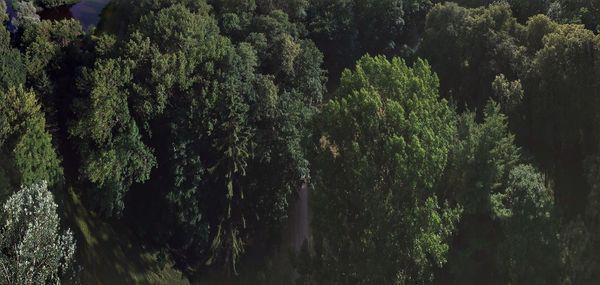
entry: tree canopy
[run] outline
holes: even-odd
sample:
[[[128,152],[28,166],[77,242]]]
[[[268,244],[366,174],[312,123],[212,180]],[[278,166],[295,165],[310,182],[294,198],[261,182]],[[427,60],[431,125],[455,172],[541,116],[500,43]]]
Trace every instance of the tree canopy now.
[[[10,197],[3,207],[2,212],[2,229],[0,233],[0,268],[2,272],[0,279],[4,284],[36,284],[59,283],[64,274],[68,272],[74,257],[75,245],[71,231],[59,232],[59,225],[60,221],[56,211],[58,207],[53,200],[53,196],[47,189],[46,182],[42,182],[21,189]]]
[[[17,88],[12,87],[8,90],[0,93],[0,130],[0,154],[3,158],[0,166],[5,173],[13,173],[6,176],[11,186],[7,189],[16,189],[22,185],[28,186],[43,181],[47,181],[48,185],[54,186],[62,180],[62,170],[59,159],[52,142],[52,138],[46,129],[46,120],[34,93],[26,90],[21,86]]]
[[[596,0],[143,0],[85,1],[74,7],[76,0],[25,0],[0,2],[0,128],[0,202],[7,204],[0,219],[0,269],[3,283],[59,283],[67,272],[74,272],[74,282],[124,283],[329,284],[590,284],[599,278],[598,238],[599,105],[600,3]],[[74,228],[72,235],[59,228]]]
[[[419,60],[410,68],[403,60],[396,58],[389,61],[383,57],[366,57],[359,60],[354,71],[345,70],[335,97],[327,103],[317,120],[314,138],[315,156],[313,162],[314,195],[313,220],[315,251],[311,276],[313,282],[326,284],[369,283],[411,283],[432,282],[434,271],[445,263],[449,239],[462,212],[437,199],[432,189],[438,183],[446,163],[451,141],[456,131],[452,111],[445,100],[439,98],[437,77],[426,62]]]

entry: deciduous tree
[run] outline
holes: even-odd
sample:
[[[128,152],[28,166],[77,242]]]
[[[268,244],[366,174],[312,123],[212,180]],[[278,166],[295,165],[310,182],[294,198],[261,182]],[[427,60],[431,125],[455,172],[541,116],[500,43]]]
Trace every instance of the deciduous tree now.
[[[0,281],[5,284],[21,284],[25,285],[59,283],[64,274],[68,272],[73,261],[75,252],[75,244],[71,230],[60,231],[60,220],[57,214],[57,206],[52,195],[45,182],[39,182],[23,188],[14,194],[10,198],[4,205],[2,211],[2,226],[0,234]]]
[[[310,273],[315,282],[327,284],[370,283],[413,283],[430,282],[433,278],[433,272],[444,264],[449,246],[447,242],[453,233],[461,211],[438,200],[432,189],[439,181],[446,163],[452,139],[456,131],[453,112],[445,100],[439,98],[437,77],[426,62],[418,59],[413,67],[408,67],[403,60],[396,58],[389,61],[383,57],[365,56],[358,62],[354,71],[345,71],[335,97],[324,106],[322,113],[316,119],[312,180],[314,184],[312,225],[315,250]]]

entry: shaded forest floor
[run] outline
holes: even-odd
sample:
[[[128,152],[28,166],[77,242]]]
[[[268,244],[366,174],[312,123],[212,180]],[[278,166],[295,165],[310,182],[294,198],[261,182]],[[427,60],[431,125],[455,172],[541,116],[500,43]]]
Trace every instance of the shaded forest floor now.
[[[77,268],[81,284],[108,284],[112,285],[131,284],[148,284],[167,285],[190,284],[181,271],[175,268],[173,262],[169,260],[160,260],[158,251],[147,246],[144,242],[145,238],[137,236],[124,220],[108,220],[98,216],[92,211],[87,210],[76,193],[70,188],[65,198],[64,205],[65,216],[77,242]],[[281,249],[275,256],[264,262],[257,263],[251,258],[247,259],[240,264],[239,276],[232,278],[228,278],[222,273],[215,272],[195,276],[193,284],[292,284],[294,279],[294,270],[290,263],[289,252]]]
[[[134,235],[130,229],[120,221],[114,221],[108,222],[98,217],[92,212],[87,210],[73,191],[69,189],[66,206],[65,213],[68,218],[77,241],[77,263],[80,267],[81,284],[189,284],[179,271],[173,268],[173,264],[169,261],[159,262],[158,252],[146,248],[141,238]]]

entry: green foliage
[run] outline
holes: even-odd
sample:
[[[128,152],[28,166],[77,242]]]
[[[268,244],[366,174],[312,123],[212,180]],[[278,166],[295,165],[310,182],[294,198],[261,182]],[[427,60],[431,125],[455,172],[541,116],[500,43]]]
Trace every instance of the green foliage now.
[[[11,86],[13,87],[25,84],[26,74],[26,70],[21,54],[18,50],[14,49],[6,49],[0,48],[0,90],[8,90]]]
[[[457,139],[451,152],[444,181],[441,185],[444,197],[453,198],[464,207],[464,214],[458,227],[458,234],[453,245],[447,268],[453,283],[477,283],[481,282],[502,283],[525,283],[544,284],[557,282],[557,272],[549,270],[555,274],[542,273],[549,268],[558,268],[558,247],[556,219],[553,213],[553,196],[551,191],[546,188],[544,179],[532,166],[521,166],[521,150],[514,144],[514,136],[508,132],[507,117],[500,113],[500,105],[490,101],[484,111],[484,122],[477,124],[473,113],[466,113],[459,118]]]
[[[13,8],[15,12],[15,17],[11,18],[11,22],[15,27],[23,29],[34,26],[40,23],[40,18],[38,14],[37,16],[37,11],[35,6],[33,2],[25,1],[13,1]]]
[[[220,66],[220,74],[202,94],[203,100],[193,101],[187,105],[192,107],[175,118],[173,129],[175,151],[172,155],[176,182],[168,198],[176,205],[186,210],[178,214],[188,231],[199,231],[198,224],[214,223],[210,263],[225,262],[234,266],[244,247],[245,241],[263,227],[269,228],[277,225],[285,217],[289,194],[300,185],[300,179],[307,174],[307,165],[300,144],[307,116],[312,112],[312,101],[302,97],[300,92],[279,94],[272,77],[257,74],[257,54],[249,44],[242,44],[230,49]],[[249,109],[251,104],[258,109]]]
[[[458,119],[458,137],[451,152],[446,174],[447,180],[444,184],[445,191],[450,191],[447,197],[453,197],[459,203],[464,206],[465,214],[484,215],[489,216],[492,210],[492,206],[490,198],[493,194],[503,190],[502,183],[506,181],[511,170],[518,164],[520,157],[520,150],[514,143],[514,135],[509,133],[506,115],[501,114],[499,105],[493,102],[489,102],[484,111],[484,123],[476,124],[474,113],[465,113]]]
[[[248,115],[249,105],[244,101],[250,86],[248,80],[252,78],[252,68],[256,60],[251,49],[249,53],[243,53],[231,56],[227,67],[230,71],[223,77],[224,82],[221,90],[222,94],[216,98],[215,111],[215,127],[211,136],[211,144],[218,159],[209,167],[209,176],[213,171],[216,175],[207,179],[214,179],[212,190],[217,190],[222,193],[216,197],[225,198],[225,206],[219,215],[220,219],[216,234],[212,242],[211,248],[213,252],[218,254],[225,250],[231,253],[224,255],[224,263],[232,265],[232,269],[236,273],[236,263],[243,251],[244,244],[239,232],[246,227],[244,212],[234,206],[241,204],[244,197],[245,188],[241,180],[246,174],[246,170],[250,156],[250,145],[253,133],[248,125]],[[244,68],[249,66],[249,70]],[[241,57],[245,55],[250,57]]]
[[[511,127],[519,136],[519,141],[524,143],[539,160],[544,171],[555,181],[558,205],[572,210],[565,211],[571,216],[573,210],[582,208],[586,185],[581,177],[583,158],[595,152],[596,136],[593,130],[597,120],[592,110],[596,103],[590,95],[597,93],[593,78],[597,72],[594,64],[588,64],[596,61],[593,50],[597,48],[597,40],[592,32],[579,27],[566,25],[560,26],[544,16],[536,16],[529,19],[526,26],[522,26],[509,14],[508,5],[493,4],[486,8],[466,9],[450,3],[436,6],[428,16],[422,51],[431,62],[434,68],[440,75],[443,94],[457,101],[460,106],[464,105],[481,110],[484,102],[491,97],[501,102],[504,111],[511,115]],[[559,172],[557,162],[563,166]],[[443,49],[436,48],[443,45]]]
[[[196,269],[202,263],[219,266],[224,264],[235,272],[235,266],[247,246],[261,246],[270,242],[256,237],[278,235],[293,193],[301,185],[301,179],[308,176],[308,164],[302,144],[308,133],[307,123],[314,113],[324,93],[322,64],[322,56],[312,42],[303,38],[299,28],[284,12],[275,9],[264,15],[250,13],[247,26],[235,32],[248,37],[229,39],[220,33],[218,25],[204,1],[141,1],[133,10],[130,26],[120,42],[111,36],[99,36],[92,40],[96,58],[94,68],[86,68],[78,84],[82,95],[73,106],[77,115],[70,130],[79,147],[82,164],[80,174],[104,196],[104,205],[121,209],[123,197],[136,178],[137,182],[160,183],[167,207],[160,213],[174,223],[164,235],[175,242],[171,244],[183,261]],[[153,166],[159,167],[160,176],[148,177]],[[257,7],[266,7],[266,2],[260,2]],[[92,202],[102,198],[92,196]]]
[[[79,68],[69,63],[80,59],[74,51],[79,44],[79,40],[83,33],[81,26],[75,19],[56,21],[42,21],[38,24],[25,27],[20,38],[20,42],[26,73],[26,86],[33,88],[41,102],[50,124],[57,125],[59,120],[57,114],[65,97],[70,99],[70,97],[58,95],[59,94],[72,94],[74,88],[69,88],[65,81],[73,85],[75,78],[71,75]]]
[[[60,161],[54,149],[51,136],[46,130],[46,121],[33,92],[26,91],[21,87],[16,88],[12,87],[7,91],[1,93],[0,108],[0,125],[0,151],[9,159],[12,169],[17,177],[12,178],[12,186],[21,185],[29,186],[40,181],[47,181],[51,187],[62,180],[62,170],[60,166]]]
[[[252,0],[249,1],[245,0],[215,0],[209,2],[217,12],[220,17],[218,18],[220,26],[225,33],[233,33],[245,29],[250,25],[255,14],[257,7],[256,1]]]
[[[133,70],[132,88],[134,93],[132,99],[136,116],[145,124],[163,112],[172,96],[180,92],[188,92],[204,73],[212,75],[214,61],[223,56],[224,51],[223,47],[228,44],[225,38],[219,35],[216,23],[208,14],[207,8],[193,12],[181,4],[177,4],[142,17],[139,29],[134,31],[124,52],[127,58],[132,60],[134,65]]]
[[[77,125],[74,126],[73,133],[81,137],[85,137],[97,142],[101,145],[106,143],[112,140],[114,133],[113,129],[124,129],[128,124],[131,119],[127,103],[128,95],[127,90],[124,88],[126,83],[131,80],[131,74],[127,62],[115,60],[107,60],[105,61],[97,62],[93,70],[85,75],[83,88],[90,92],[87,107],[88,111],[84,120],[79,121]]]
[[[456,283],[461,284],[589,284],[598,279],[598,185],[599,106],[600,38],[596,33],[598,0],[457,0],[441,4],[436,0],[166,0],[112,1],[108,25],[85,34],[77,20],[41,21],[35,10],[75,2],[71,0],[15,1],[15,34],[0,28],[0,201],[20,187],[42,189],[41,180],[53,186],[62,181],[61,159],[65,162],[66,181],[76,184],[88,203],[104,214],[127,214],[118,224],[136,225],[133,232],[160,247],[161,256],[170,256],[186,276],[224,271],[232,283],[276,281],[265,273],[275,269],[270,252],[286,252],[286,238],[281,236],[298,188],[311,185],[312,234],[294,264],[302,284]],[[57,271],[48,267],[36,274],[18,276],[39,279],[29,283],[58,282]],[[48,241],[61,243],[52,220],[42,232]],[[177,270],[152,268],[159,283]],[[257,271],[253,279],[236,280],[230,273]],[[17,256],[2,246],[0,263]],[[324,86],[326,75],[338,89],[328,95]],[[92,224],[83,230],[86,240],[96,241]],[[0,20],[6,22],[5,6],[0,1]],[[56,153],[53,143],[59,144],[64,159]],[[28,202],[47,201],[41,194]],[[239,266],[251,263],[257,265],[243,270]]]
[[[535,0],[529,1],[511,0],[506,1],[510,4],[514,16],[521,22],[525,22],[529,18],[536,15],[541,14],[546,14],[552,4],[552,0]]]
[[[203,45],[197,45],[196,41],[204,39],[209,40],[211,39],[206,37],[218,36],[218,29],[211,17],[208,17],[208,9],[197,11],[192,11],[182,4],[177,4],[155,12],[151,12],[141,18],[139,31],[150,39],[153,43],[161,43],[158,48],[162,51],[168,53],[183,52],[189,57],[188,60],[195,62],[205,57],[210,58],[210,56],[217,52],[210,43],[215,43],[218,41],[210,41]]]
[[[284,12],[275,10],[266,15],[256,15],[248,19],[248,26],[239,29],[238,33],[247,34],[250,44],[242,42],[229,49],[221,48],[225,53],[222,60],[216,61],[217,73],[212,76],[209,69],[200,73],[205,79],[214,78],[196,103],[182,103],[186,106],[194,106],[190,114],[179,117],[173,126],[178,141],[176,145],[189,154],[175,155],[177,172],[190,173],[181,177],[178,184],[192,183],[192,189],[184,191],[174,188],[170,196],[174,203],[192,205],[199,208],[191,213],[203,213],[213,221],[211,262],[220,261],[234,265],[246,242],[260,230],[274,231],[285,216],[290,193],[299,187],[301,179],[308,174],[307,163],[300,143],[306,132],[305,125],[323,95],[322,72],[320,68],[322,57],[316,48],[307,41],[299,38],[299,34]],[[188,215],[185,219],[196,223],[200,214]],[[206,194],[191,194],[203,188]],[[191,195],[199,197],[194,200],[184,199]]]
[[[45,129],[45,122],[41,113],[37,113],[27,121],[25,127],[26,131],[19,139],[14,149],[14,156],[16,169],[21,174],[21,183],[24,185],[31,185],[37,181],[48,181],[52,185],[62,177],[62,170],[60,166],[60,161],[52,145],[52,138]]]
[[[0,49],[5,50],[3,49],[7,49],[10,47],[11,39],[11,33],[5,28],[1,29],[0,27]]]
[[[60,221],[57,212],[57,206],[53,199],[53,195],[47,189],[46,182],[40,182],[28,187],[24,187],[13,195],[3,206],[2,215],[2,229],[0,233],[0,280],[4,284],[43,284],[60,283],[61,278],[69,269],[75,255],[75,243],[71,231],[59,232]]]
[[[598,36],[581,26],[557,24],[544,15],[530,17],[523,27],[509,14],[508,5],[492,4],[485,8],[465,9],[451,3],[436,6],[428,16],[422,51],[432,62],[434,69],[440,73],[442,89],[445,95],[464,105],[480,109],[484,101],[491,97],[501,102],[502,108],[510,117],[511,128],[517,131],[519,140],[536,158],[549,180],[556,192],[556,204],[567,221],[584,212],[589,185],[583,177],[587,167],[583,162],[585,158],[596,154],[598,144],[596,107],[597,103],[597,63]],[[538,268],[518,264],[518,260],[531,259],[533,263],[556,269],[556,223],[553,215],[545,221],[531,222],[546,227],[537,238],[545,243],[530,244],[527,240],[536,240],[536,236],[530,233],[507,231],[511,227],[524,229],[531,226],[507,226],[497,221],[468,215],[474,205],[498,205],[500,197],[504,197],[508,181],[506,177],[514,167],[494,157],[503,152],[488,150],[478,153],[488,153],[494,156],[475,158],[483,162],[500,162],[499,166],[477,165],[473,174],[463,179],[473,186],[450,187],[457,189],[492,189],[485,191],[477,190],[474,202],[464,205],[466,214],[459,228],[460,235],[455,242],[459,247],[455,248],[450,262],[455,282],[489,282],[503,275],[503,282],[549,283],[557,282],[557,274],[542,274],[546,279],[522,279],[525,275],[534,276],[524,271],[514,273],[517,266],[525,270],[542,271]],[[585,246],[574,246],[577,239],[587,237],[587,224],[576,221],[563,223],[563,258],[570,264],[569,282],[584,283],[593,270],[573,266],[582,255]],[[446,176],[454,180],[469,172],[463,166],[450,166],[457,169]],[[513,244],[526,244],[530,256],[517,255],[518,247]],[[558,19],[556,3],[549,6],[549,15]],[[457,154],[451,161],[466,161],[470,154]],[[517,236],[503,236],[497,232],[502,229]],[[469,256],[475,259],[460,262],[460,258]],[[462,194],[458,192],[455,196],[459,201]],[[470,265],[478,263],[482,267],[474,267]],[[488,268],[497,268],[496,274]],[[499,136],[491,141],[501,141]],[[477,236],[489,236],[484,239]]]
[[[502,0],[510,5],[513,15],[521,22],[525,22],[529,18],[535,15],[540,14],[545,14],[548,10],[553,2],[553,0],[530,0],[526,1],[518,0]],[[462,6],[469,7],[475,7],[486,6],[494,3],[501,2],[496,0],[457,0],[453,1]]]
[[[4,27],[5,28],[0,28],[0,49],[7,49],[10,47],[11,35],[5,25],[6,25],[9,18],[7,11],[6,2],[0,2],[0,23],[3,23]]]
[[[9,17],[7,13],[7,9],[6,2],[0,2],[0,22],[4,23],[9,20]]]
[[[26,65],[28,78],[31,82],[30,84],[40,89],[50,88],[49,75],[45,72],[55,60],[60,57],[61,53],[60,51],[76,41],[83,33],[80,25],[76,20],[49,21],[42,21],[37,25],[27,26],[23,32],[21,39],[21,45],[24,51]],[[49,92],[49,90],[43,90],[41,91]]]
[[[543,15],[532,16],[527,22],[526,27],[526,33],[525,37],[527,46],[530,54],[533,54],[539,50],[543,48],[544,44],[543,40],[544,36],[553,32],[558,28],[558,24],[554,22],[549,18]]]
[[[156,138],[163,151],[156,156],[164,158],[157,163],[168,175],[164,193],[169,206],[166,213],[175,218],[177,232],[182,235],[175,247],[188,253],[191,265],[196,266],[207,259],[210,254],[218,256],[230,249],[226,241],[211,252],[209,234],[216,245],[223,237],[232,242],[239,240],[229,231],[216,238],[219,224],[229,218],[226,214],[228,200],[224,192],[225,182],[215,185],[213,194],[206,185],[204,148],[213,147],[206,139],[214,130],[219,122],[212,116],[210,109],[214,107],[220,87],[215,79],[219,71],[216,66],[230,49],[230,44],[220,33],[215,20],[208,15],[208,8],[203,1],[188,3],[175,3],[143,1],[140,5],[141,16],[138,25],[133,27],[126,45],[119,53],[131,63],[131,78],[125,81],[124,89],[131,90],[130,97],[123,103],[143,129],[142,135]],[[215,220],[208,220],[208,209],[216,209]],[[231,265],[237,260],[237,255],[226,255]],[[225,175],[222,168],[214,176]]]
[[[317,45],[327,58],[327,66],[334,80],[344,68],[350,67],[365,53],[375,54],[396,55],[400,53],[407,55],[418,40],[414,37],[425,15],[432,6],[432,2],[428,0],[370,0],[366,1],[344,0],[327,0],[323,1],[311,1],[307,12],[306,25]]]
[[[82,35],[83,31],[79,22],[73,19],[65,19],[67,20],[55,21],[41,21],[39,25],[27,27],[23,32],[21,46],[26,49],[30,46],[42,45],[45,42],[50,43],[56,46],[63,48],[75,41]]]
[[[75,106],[79,119],[70,129],[71,134],[80,140],[80,152],[83,162],[81,173],[89,182],[93,183],[99,196],[96,201],[101,210],[107,214],[120,214],[124,207],[123,202],[123,197],[133,182],[143,182],[149,179],[151,169],[156,166],[156,161],[151,149],[144,144],[135,121],[130,115],[127,102],[129,95],[126,85],[131,80],[131,74],[128,61],[110,60],[98,61],[93,70],[87,70],[81,82],[81,91],[87,93],[89,97],[76,102]]]
[[[492,83],[497,75],[502,73],[511,80],[526,70],[527,59],[525,56],[526,50],[519,41],[517,36],[521,35],[522,27],[511,14],[510,6],[505,3],[493,4],[488,7],[467,9],[450,2],[436,5],[427,16],[421,52],[432,64],[433,69],[438,73],[441,79],[441,89],[443,95],[453,99],[462,107],[482,110],[489,98],[493,98]]]
[[[474,113],[466,113],[459,117],[458,126],[458,137],[450,154],[444,181],[441,185],[446,197],[455,201],[464,207],[464,212],[458,228],[458,234],[451,250],[448,265],[449,278],[455,283],[474,282],[492,282],[494,276],[502,276],[496,271],[501,269],[496,260],[498,238],[494,232],[499,226],[494,217],[498,206],[492,198],[505,191],[507,181],[511,170],[518,164],[520,156],[519,148],[514,145],[514,136],[507,131],[507,118],[500,113],[499,106],[493,102],[489,102],[484,112],[484,122],[477,125]],[[502,279],[496,282],[502,283]]]
[[[504,113],[508,113],[515,112],[519,108],[523,101],[524,93],[520,80],[508,81],[504,75],[502,73],[496,77],[492,83],[492,89],[494,93],[494,97],[499,99],[502,108]]]
[[[501,228],[506,238],[500,243],[498,257],[501,261],[501,266],[503,273],[511,284],[549,284],[558,282],[560,264],[559,260],[558,225],[556,221],[552,191],[545,186],[545,179],[532,167],[528,165],[519,165],[511,170],[506,186],[505,192],[492,197],[494,201],[499,201],[498,206],[494,211],[501,221]]]
[[[597,0],[556,0],[552,5],[548,15],[562,22],[582,24],[588,29],[597,31],[600,26],[600,2]]]
[[[358,61],[355,72],[345,71],[335,98],[328,102],[316,120],[317,125],[314,136],[315,152],[313,159],[313,208],[314,254],[309,275],[314,282],[326,284],[371,283],[414,283],[431,282],[433,271],[445,264],[448,248],[447,239],[451,236],[461,210],[440,204],[431,189],[437,184],[445,165],[455,131],[453,113],[445,101],[438,98],[438,80],[424,61],[418,60],[412,68],[396,57],[391,62],[382,57],[366,57]]]
[[[596,153],[596,145],[598,145],[598,119],[596,110],[599,103],[597,95],[600,90],[600,86],[597,79],[600,74],[599,64],[600,37],[580,26],[570,25],[561,25],[543,38],[544,46],[534,57],[530,76],[524,87],[530,98],[530,128],[529,138],[532,151],[537,157],[541,164],[555,179],[558,203],[561,207],[565,207],[566,213],[570,215],[577,213],[577,209],[583,209],[587,190],[583,176],[583,159]]]

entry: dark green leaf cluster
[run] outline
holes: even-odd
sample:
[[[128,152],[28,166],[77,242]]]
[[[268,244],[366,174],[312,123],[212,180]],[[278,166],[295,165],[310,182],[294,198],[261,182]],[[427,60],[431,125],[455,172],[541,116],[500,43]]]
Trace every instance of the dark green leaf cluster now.
[[[305,22],[308,30],[318,47],[322,50],[326,57],[326,65],[333,78],[330,80],[337,81],[337,77],[343,69],[352,67],[355,61],[365,54],[404,55],[410,55],[418,41],[418,37],[424,17],[432,6],[432,0],[389,0],[367,1],[343,0],[319,0],[310,2]]]

